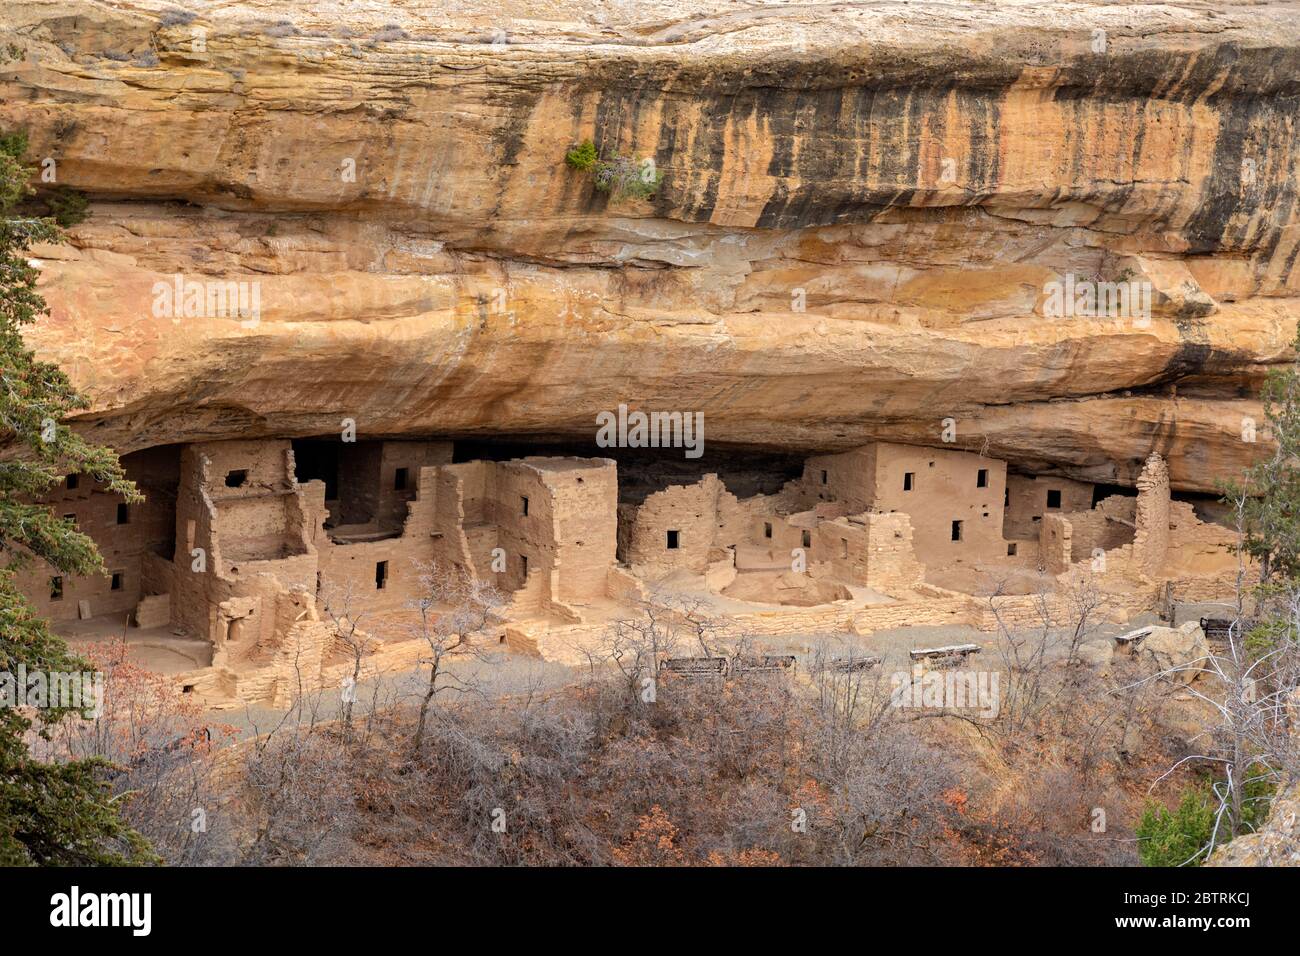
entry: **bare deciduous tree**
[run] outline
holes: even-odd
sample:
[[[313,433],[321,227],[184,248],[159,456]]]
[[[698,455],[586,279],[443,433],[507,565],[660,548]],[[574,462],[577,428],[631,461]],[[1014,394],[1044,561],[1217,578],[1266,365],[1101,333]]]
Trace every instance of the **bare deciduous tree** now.
[[[349,651],[353,666],[350,685],[346,687],[343,697],[343,730],[345,737],[351,733],[357,686],[360,680],[363,657],[373,642],[359,626],[365,614],[355,609],[356,604],[353,583],[349,581],[342,588],[328,581],[322,581],[319,606],[333,626],[336,635]]]
[[[1162,781],[1185,764],[1206,766],[1217,774],[1211,788],[1215,802],[1215,823],[1209,840],[1187,863],[1208,858],[1215,849],[1246,830],[1248,813],[1259,789],[1271,790],[1294,781],[1300,771],[1300,753],[1295,712],[1300,686],[1300,583],[1283,579],[1257,588],[1251,586],[1246,547],[1247,496],[1243,490],[1229,490],[1227,499],[1234,513],[1239,542],[1234,601],[1229,610],[1231,621],[1223,646],[1210,648],[1208,657],[1167,669],[1149,680],[1178,677],[1190,671],[1206,675],[1187,685],[1187,690],[1214,710],[1219,722],[1195,738],[1196,751],[1178,760],[1157,782]]]
[[[441,566],[436,562],[427,565],[417,564],[422,594],[411,604],[418,613],[416,632],[428,645],[431,655],[419,663],[429,667],[428,681],[420,705],[412,743],[413,753],[419,754],[431,705],[442,690],[451,686],[469,691],[469,686],[445,667],[444,662],[448,655],[459,652],[474,653],[471,637],[486,630],[493,620],[496,609],[505,603],[504,596],[494,587],[462,568]]]

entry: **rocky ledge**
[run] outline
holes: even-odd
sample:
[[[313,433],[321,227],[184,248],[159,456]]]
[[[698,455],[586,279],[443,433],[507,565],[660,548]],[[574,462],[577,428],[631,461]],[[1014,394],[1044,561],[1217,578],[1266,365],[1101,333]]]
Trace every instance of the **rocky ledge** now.
[[[1268,446],[1249,432],[1259,419],[1258,384],[1270,365],[1289,360],[1300,304],[1297,172],[1300,168],[1300,3],[1056,4],[1049,19],[1037,3],[771,3],[512,0],[494,3],[192,2],[13,2],[0,11],[0,41],[23,51],[0,69],[0,130],[26,129],[32,158],[93,201],[68,246],[41,251],[52,315],[31,330],[32,343],[69,369],[94,400],[81,422],[123,452],[173,441],[333,433],[349,417],[365,435],[592,439],[596,413],[620,405],[705,413],[707,440],[746,448],[834,452],[878,438],[938,445],[947,418],[958,443],[1034,471],[1130,485],[1151,451],[1166,457],[1175,489],[1208,490]],[[628,158],[662,179],[651,198],[612,198],[564,161],[567,149],[589,138],[606,159]],[[188,310],[161,289],[241,282],[256,314]],[[1059,308],[1054,292],[1083,283],[1129,285],[1144,292],[1118,313]]]

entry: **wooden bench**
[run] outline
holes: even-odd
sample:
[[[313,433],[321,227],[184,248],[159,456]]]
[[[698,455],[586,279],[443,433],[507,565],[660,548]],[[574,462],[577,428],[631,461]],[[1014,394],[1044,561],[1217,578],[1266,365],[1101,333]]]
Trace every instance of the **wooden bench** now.
[[[1207,640],[1222,644],[1229,642],[1232,626],[1237,624],[1237,638],[1241,638],[1259,624],[1259,621],[1253,619],[1217,618],[1201,618],[1199,622]]]
[[[1131,654],[1135,652],[1140,644],[1152,631],[1152,627],[1144,627],[1116,636],[1114,640],[1118,650]]]
[[[796,659],[792,654],[783,656],[737,656],[731,663],[731,669],[733,673],[744,673],[748,672],[765,673],[777,673],[794,670]]]
[[[659,668],[660,672],[666,671],[688,679],[702,679],[724,677],[729,672],[728,661],[725,657],[694,657],[690,658],[667,658],[661,661]]]
[[[864,672],[879,666],[883,663],[883,658],[875,656],[856,657],[833,659],[828,662],[828,669],[838,673],[851,673]]]

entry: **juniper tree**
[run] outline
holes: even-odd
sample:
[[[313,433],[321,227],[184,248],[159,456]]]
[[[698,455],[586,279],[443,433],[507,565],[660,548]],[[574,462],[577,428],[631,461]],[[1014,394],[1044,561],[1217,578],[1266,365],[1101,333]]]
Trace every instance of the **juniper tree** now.
[[[1275,452],[1246,471],[1243,481],[1225,484],[1224,490],[1226,499],[1244,498],[1245,535],[1244,548],[1249,555],[1259,562],[1261,583],[1266,585],[1291,581],[1300,576],[1300,329],[1298,325],[1295,346],[1297,358],[1292,364],[1270,371],[1261,389],[1266,431],[1276,444]]]
[[[49,311],[37,288],[38,264],[29,256],[33,244],[59,242],[63,238],[55,220],[18,214],[18,206],[30,193],[30,171],[21,162],[27,139],[20,134],[0,137],[0,673],[77,672],[89,670],[35,612],[15,584],[15,568],[37,559],[64,575],[102,574],[102,561],[92,540],[36,502],[51,486],[71,473],[88,475],[131,502],[140,498],[112,450],[88,442],[62,422],[68,414],[88,404],[56,365],[39,360],[23,341],[22,329]],[[40,708],[32,719],[14,707],[0,706],[0,865],[74,865],[140,863],[154,860],[143,838],[123,824],[102,778],[103,762],[94,760],[43,762],[32,757],[25,739],[30,731],[46,735],[57,721],[82,719],[65,708]]]

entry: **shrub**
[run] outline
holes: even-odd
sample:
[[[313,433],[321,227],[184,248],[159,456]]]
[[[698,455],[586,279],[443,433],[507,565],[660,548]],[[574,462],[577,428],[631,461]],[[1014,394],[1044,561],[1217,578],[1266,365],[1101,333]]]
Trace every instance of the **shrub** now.
[[[28,147],[28,138],[24,130],[11,133],[0,135],[0,152],[16,160],[20,160],[26,152]]]
[[[589,139],[566,151],[565,162],[570,168],[582,172],[592,172],[594,188],[617,199],[628,196],[643,200],[653,197],[662,181],[664,175],[655,168],[652,160],[637,161],[630,156],[616,156],[611,160],[600,159],[594,143]]]
[[[196,19],[196,15],[192,12],[180,9],[173,9],[164,12],[160,20],[160,27],[166,27],[180,25],[186,25],[192,22]]]
[[[1172,812],[1162,805],[1151,803],[1146,809],[1136,829],[1140,857],[1144,865],[1156,867],[1199,865],[1202,861],[1200,854],[1210,839],[1214,824],[1214,811],[1208,787],[1203,785],[1185,791],[1177,809]]]
[[[1217,846],[1226,845],[1233,838],[1227,813],[1220,823],[1218,835],[1214,834],[1215,818],[1219,801],[1207,781],[1185,791],[1177,808],[1172,813],[1164,806],[1154,803],[1148,805],[1136,830],[1139,843],[1139,855],[1144,865],[1151,866],[1201,865],[1205,859],[1203,852],[1208,846],[1213,835]],[[1274,786],[1260,766],[1253,766],[1243,792],[1242,829],[1251,832],[1258,828],[1267,818]]]
[[[643,200],[651,198],[657,191],[662,179],[662,173],[655,169],[652,164],[638,163],[630,157],[619,156],[610,162],[598,162],[595,173],[594,184],[597,190],[608,193],[613,199],[629,196]]]
[[[62,228],[69,228],[87,219],[88,200],[84,194],[61,186],[44,197],[49,213]]]
[[[584,172],[592,171],[597,161],[597,152],[593,142],[589,139],[567,151],[565,158],[566,164],[572,169]]]

